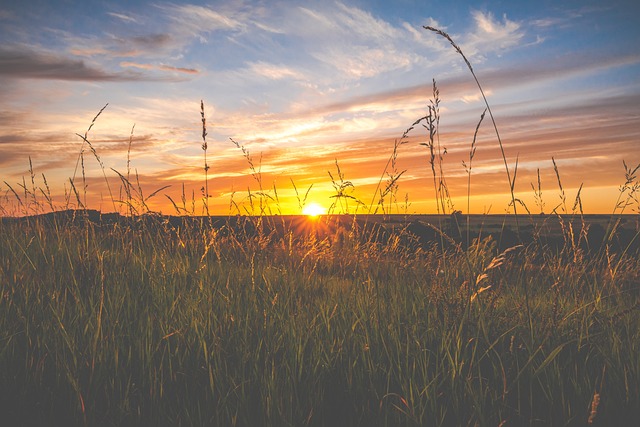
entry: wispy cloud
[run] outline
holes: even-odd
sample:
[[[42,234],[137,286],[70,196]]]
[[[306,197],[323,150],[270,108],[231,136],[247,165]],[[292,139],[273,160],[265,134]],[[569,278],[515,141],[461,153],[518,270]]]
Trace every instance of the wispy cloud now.
[[[529,23],[534,27],[541,28],[545,29],[551,27],[555,27],[559,26],[564,25],[568,22],[568,19],[564,17],[554,17],[547,17],[533,20]]]
[[[147,70],[158,70],[163,71],[176,72],[188,74],[198,74],[199,72],[198,70],[190,68],[176,67],[162,64],[158,65],[154,64],[148,64],[138,63],[125,61],[120,63],[120,67],[130,67]]]
[[[399,29],[393,25],[384,20],[375,18],[372,14],[356,7],[349,7],[341,3],[337,3],[337,12],[333,16],[336,20],[336,25],[343,31],[348,32],[363,40],[375,40],[382,44],[386,43],[401,36]]]
[[[105,37],[86,39],[71,36],[67,38],[70,53],[77,56],[89,57],[102,56],[109,58],[133,57],[148,56],[154,57],[159,56],[165,56],[178,47],[179,42],[167,33],[156,33],[139,36],[130,36],[132,37],[109,35]]]
[[[0,48],[0,76],[24,79],[39,79],[81,81],[136,81],[153,79],[139,73],[131,72],[111,72],[87,65],[84,61],[73,59],[57,54],[37,52],[26,49],[14,49]]]
[[[483,55],[490,53],[495,53],[518,45],[524,37],[525,33],[520,23],[508,19],[506,15],[503,16],[502,21],[497,20],[491,13],[484,13],[480,11],[472,11],[472,15],[475,26],[472,32],[465,36],[462,44],[465,51],[470,57],[478,55],[474,60],[482,60]]]
[[[373,77],[392,70],[407,69],[414,62],[411,55],[403,44],[414,36],[401,26],[395,26],[360,9],[337,3],[335,7],[329,7],[321,9],[312,9],[308,7],[301,7],[295,10],[296,15],[295,22],[289,30],[304,39],[311,56],[322,63],[336,70],[342,78],[353,80]],[[317,38],[327,42],[320,44],[313,41]]]
[[[20,122],[28,118],[26,113],[22,112],[18,112],[9,110],[0,110],[0,126],[7,126],[15,123]]]
[[[172,42],[172,38],[169,34],[165,33],[156,33],[158,34],[153,34],[141,36],[137,36],[122,40],[119,40],[119,42],[124,43],[129,43],[138,48],[144,51],[151,51],[164,48]]]
[[[273,64],[261,61],[246,64],[250,71],[250,72],[260,76],[275,80],[286,79],[298,79],[303,78],[303,75],[299,72],[285,65],[281,65]]]
[[[107,15],[109,15],[125,22],[130,23],[138,23],[137,19],[129,15],[124,14],[120,13],[111,12],[107,12]]]
[[[198,37],[201,41],[206,42],[206,35],[219,30],[241,30],[247,27],[246,25],[229,14],[219,12],[209,7],[193,5],[157,5],[157,7],[164,11],[173,24],[172,29],[174,34],[188,35],[194,37]]]

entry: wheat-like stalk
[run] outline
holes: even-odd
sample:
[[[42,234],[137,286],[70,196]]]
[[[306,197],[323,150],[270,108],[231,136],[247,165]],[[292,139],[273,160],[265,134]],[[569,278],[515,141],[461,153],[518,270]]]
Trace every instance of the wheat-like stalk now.
[[[590,412],[589,415],[588,420],[588,424],[593,424],[596,420],[598,413],[598,409],[600,402],[600,394],[597,392],[595,392],[592,399]]]
[[[481,124],[484,119],[487,110],[485,109],[481,115],[476,127],[473,138],[469,153],[469,161],[467,165],[463,159],[462,163],[467,173],[467,217],[466,221],[467,229],[467,245],[471,244],[470,243],[470,199],[471,193],[470,189],[471,185],[471,180],[472,162],[476,152],[476,145],[477,137]]]
[[[476,278],[476,282],[475,285],[477,290],[473,294],[470,299],[471,302],[475,300],[478,296],[480,294],[492,288],[492,284],[486,285],[488,286],[479,287],[481,283],[489,278],[489,272],[503,265],[506,261],[509,254],[524,247],[521,245],[517,245],[512,247],[508,248],[498,255],[491,260],[491,261]]]
[[[204,207],[206,215],[210,217],[208,198],[209,200],[208,181],[208,174],[209,166],[207,162],[207,153],[208,145],[206,139],[207,134],[206,125],[206,120],[203,100],[201,100],[201,110],[202,132],[202,143],[201,147],[204,153],[204,164],[205,180],[204,187],[202,188]]]
[[[490,106],[486,97],[483,89],[475,73],[471,64],[459,46],[454,41],[448,33],[430,26],[423,26],[424,29],[434,32],[448,40],[450,43],[463,59],[471,73],[480,91],[493,125],[499,145],[506,172],[509,184],[512,202],[514,210],[517,231],[519,234],[519,226],[517,216],[516,200],[514,191],[515,183],[515,177],[517,169],[517,161],[515,167],[513,179],[512,179],[510,170],[499,131]]]
[[[85,132],[84,137],[81,136],[82,140],[83,140],[76,162],[73,175],[71,179],[72,182],[75,182],[75,180],[79,164],[82,162],[83,158],[82,158],[84,151],[84,145],[87,140],[88,134],[91,129],[99,117],[109,104],[107,103],[101,109],[94,117],[92,121],[89,126]],[[69,194],[66,201],[68,207],[70,194]]]

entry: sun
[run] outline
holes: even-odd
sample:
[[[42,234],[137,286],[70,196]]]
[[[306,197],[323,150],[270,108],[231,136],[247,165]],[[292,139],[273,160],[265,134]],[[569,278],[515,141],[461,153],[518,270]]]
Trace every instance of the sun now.
[[[316,203],[309,203],[303,208],[302,213],[304,215],[312,217],[316,217],[320,215],[322,215],[326,213],[326,209],[320,205]]]

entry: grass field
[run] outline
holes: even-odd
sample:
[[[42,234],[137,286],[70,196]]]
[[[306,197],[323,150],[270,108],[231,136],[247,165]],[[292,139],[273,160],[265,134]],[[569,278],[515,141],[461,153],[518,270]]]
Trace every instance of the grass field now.
[[[436,86],[429,114],[415,123],[425,122],[439,216],[327,215],[319,217],[256,215],[218,217],[185,215],[170,217],[147,212],[127,174],[119,174],[126,214],[105,214],[87,209],[56,209],[46,190],[22,186],[22,194],[5,182],[0,231],[0,425],[413,426],[533,426],[632,425],[640,420],[640,266],[638,214],[627,215],[637,200],[637,169],[626,168],[626,179],[611,215],[591,216],[582,214],[578,197],[573,209],[556,210],[548,215],[467,216],[447,210],[447,193],[438,167]],[[401,174],[389,168],[379,190],[380,200],[390,200]],[[347,184],[338,173],[335,201],[348,200]],[[208,180],[205,114],[202,106],[205,185]],[[74,186],[66,200],[82,198]],[[101,160],[85,134],[84,138],[96,160]],[[193,200],[208,213],[207,200]],[[513,180],[507,168],[514,210]]]
[[[213,228],[202,217],[173,224],[163,217],[131,218],[92,222],[79,211],[74,222],[64,214],[1,222],[0,377],[3,419],[14,425],[66,424],[71,425],[363,425],[584,425],[591,416],[608,426],[640,415],[640,264],[636,253],[588,252],[571,244],[552,250],[534,241],[499,253],[496,240],[488,236],[465,248],[453,242],[418,244],[407,226],[387,233],[358,222],[342,224],[331,217],[312,219],[297,217],[287,223],[276,217],[248,217]]]

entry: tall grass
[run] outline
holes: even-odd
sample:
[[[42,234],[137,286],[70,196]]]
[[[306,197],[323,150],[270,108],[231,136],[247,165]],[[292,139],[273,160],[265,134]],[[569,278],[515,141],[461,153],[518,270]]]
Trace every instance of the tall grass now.
[[[19,425],[52,421],[74,425],[134,424],[259,425],[492,425],[583,424],[592,414],[590,403],[595,392],[599,394],[598,418],[609,424],[638,414],[639,365],[638,258],[625,256],[615,277],[588,259],[569,265],[556,255],[539,253],[534,245],[496,255],[496,242],[488,237],[463,253],[441,254],[398,244],[395,235],[375,241],[345,231],[340,241],[315,235],[316,229],[266,240],[258,234],[228,228],[204,228],[197,222],[169,223],[160,219],[121,221],[111,224],[60,221],[57,230],[41,219],[30,222],[2,222],[0,249],[2,268],[0,312],[3,418]],[[472,284],[466,280],[469,262],[475,277]]]
[[[463,59],[476,83],[483,99],[492,122],[499,145],[506,172],[513,208],[516,215],[516,225],[517,223],[517,207],[515,194],[514,190],[515,186],[515,180],[517,172],[517,159],[514,169],[512,178],[510,169],[497,125],[490,106],[483,89],[471,64],[457,43],[453,40],[449,34],[439,29],[429,26],[423,26],[423,28],[444,37],[452,46]]]
[[[530,223],[509,243],[507,222],[492,232],[490,221],[477,225],[469,214],[462,234],[462,216],[451,209],[438,130],[438,92],[434,81],[432,102],[425,113],[397,140],[370,205],[365,208],[338,162],[329,174],[334,190],[332,214],[315,220],[280,216],[277,189],[263,185],[260,165],[242,144],[231,140],[243,153],[258,190],[247,190],[246,204],[229,203],[247,216],[199,221],[194,193],[170,200],[180,217],[152,216],[147,201],[162,189],[144,195],[137,176],[131,176],[128,154],[126,174],[115,171],[121,184],[119,200],[111,200],[126,207],[129,216],[104,215],[85,209],[86,182],[79,192],[72,177],[64,206],[81,209],[56,211],[45,176],[40,188],[30,161],[30,181],[15,187],[6,183],[0,208],[5,214],[18,210],[25,218],[1,218],[0,229],[0,412],[6,425],[191,425],[282,426],[617,425],[640,417],[640,263],[637,228],[630,228],[622,214],[637,201],[637,168],[625,167],[625,181],[610,219],[598,235],[595,226],[583,218],[579,195],[569,210],[559,170],[555,167],[561,202],[550,216],[527,215]],[[413,129],[421,123],[426,131],[427,162],[432,172],[438,211],[442,214],[437,225],[421,221],[398,221],[390,216],[402,173],[395,162]],[[205,181],[202,200],[204,213],[209,216],[206,123],[201,101]],[[87,135],[102,109],[84,134],[78,162],[84,174],[84,146],[89,145],[106,178],[104,165]],[[471,145],[466,171],[469,199],[479,120]],[[503,152],[514,209],[518,201],[513,192],[514,184]],[[540,178],[533,190],[543,210]],[[311,188],[302,197],[292,180],[301,209]],[[359,216],[360,210],[384,216]]]

